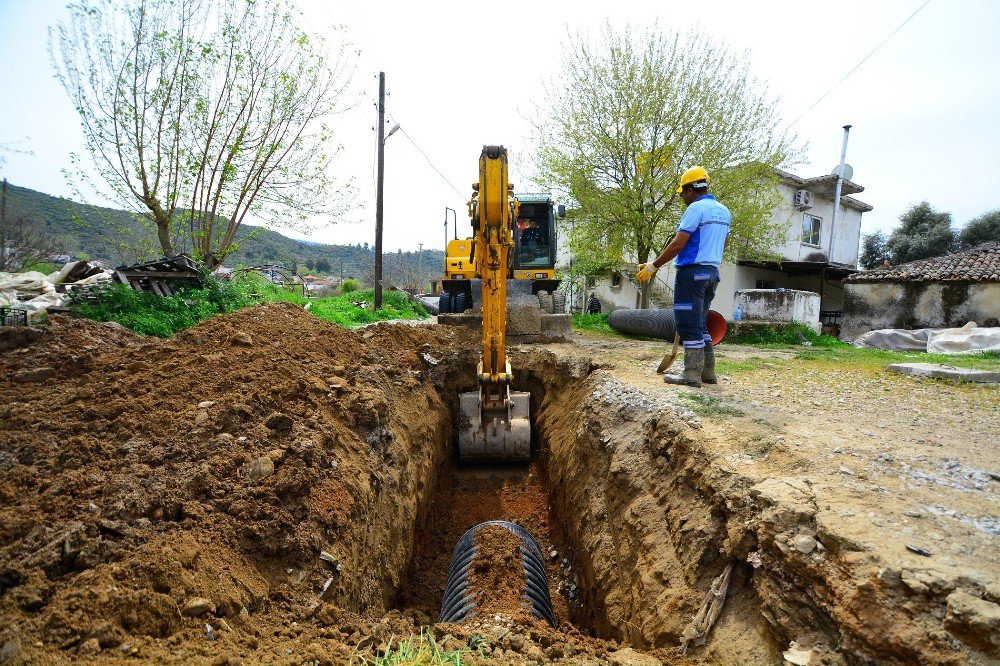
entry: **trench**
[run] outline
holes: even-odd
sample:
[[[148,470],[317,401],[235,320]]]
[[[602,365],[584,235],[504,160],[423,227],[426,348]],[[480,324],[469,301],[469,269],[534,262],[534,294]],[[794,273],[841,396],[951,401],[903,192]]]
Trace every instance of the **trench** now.
[[[533,453],[529,466],[471,467],[457,463],[454,440],[434,466],[433,490],[418,502],[409,559],[402,568],[392,608],[411,613],[430,625],[438,620],[453,547],[468,528],[485,521],[506,520],[524,527],[534,536],[543,551],[556,624],[560,630],[648,650],[675,647],[714,579],[731,558],[724,499],[705,491],[698,466],[706,461],[691,460],[682,447],[647,422],[606,423],[608,416],[590,405],[593,388],[590,361],[555,359],[550,353],[516,351],[516,368],[529,368],[516,376],[514,389],[531,393]],[[722,633],[724,640],[735,636],[753,646],[746,653],[730,650],[726,653],[747,662],[764,663],[777,655],[777,643],[760,613],[747,566],[735,567],[728,606],[718,622],[734,625]],[[435,382],[453,424],[458,392],[472,389],[468,375],[450,375]],[[649,408],[643,407],[638,418],[648,418]],[[677,447],[676,456],[662,449]]]

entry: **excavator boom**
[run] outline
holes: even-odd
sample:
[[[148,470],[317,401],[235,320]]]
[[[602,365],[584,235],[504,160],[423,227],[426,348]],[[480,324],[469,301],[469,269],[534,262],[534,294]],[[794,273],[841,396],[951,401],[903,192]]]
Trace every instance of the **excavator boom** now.
[[[517,214],[517,204],[512,195],[513,187],[508,183],[507,150],[501,146],[484,146],[479,163],[479,181],[475,186],[470,208],[474,233],[475,254],[479,259],[482,294],[482,355],[477,371],[479,391],[460,394],[461,423],[459,429],[459,454],[462,461],[524,462],[530,459],[530,432],[529,393],[510,391],[512,379],[510,362],[506,352],[506,331],[507,309],[506,283],[513,240],[512,227]]]

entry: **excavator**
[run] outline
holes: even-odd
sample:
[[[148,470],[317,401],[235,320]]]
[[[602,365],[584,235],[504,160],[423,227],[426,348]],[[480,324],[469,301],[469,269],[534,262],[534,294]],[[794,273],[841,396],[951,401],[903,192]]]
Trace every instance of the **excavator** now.
[[[460,393],[460,421],[458,429],[459,459],[463,462],[526,462],[531,458],[530,393],[511,391],[513,376],[506,346],[507,302],[507,281],[511,266],[511,250],[514,246],[514,224],[518,217],[520,203],[513,197],[513,186],[508,181],[508,165],[507,150],[502,146],[484,146],[479,161],[479,181],[474,185],[469,207],[473,230],[471,253],[476,264],[476,272],[481,281],[482,323],[482,354],[477,367],[478,391]]]

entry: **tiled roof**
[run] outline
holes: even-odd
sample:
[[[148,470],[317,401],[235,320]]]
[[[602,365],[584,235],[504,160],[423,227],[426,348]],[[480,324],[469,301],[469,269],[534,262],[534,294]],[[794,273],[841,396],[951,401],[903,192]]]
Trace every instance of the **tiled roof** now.
[[[1000,282],[1000,242],[994,241],[981,244],[970,249],[938,257],[914,261],[896,266],[857,273],[847,278],[844,282],[894,282],[917,281],[923,282],[944,281]]]

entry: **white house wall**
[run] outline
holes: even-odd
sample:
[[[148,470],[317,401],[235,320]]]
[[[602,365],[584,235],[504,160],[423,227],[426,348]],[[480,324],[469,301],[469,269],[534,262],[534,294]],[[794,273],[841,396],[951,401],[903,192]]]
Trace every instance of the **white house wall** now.
[[[774,248],[784,259],[795,261],[806,261],[811,253],[822,252],[831,262],[853,266],[857,265],[859,254],[861,216],[860,212],[842,204],[833,240],[832,256],[830,231],[833,217],[833,198],[825,198],[814,194],[812,207],[803,211],[796,210],[793,204],[795,191],[799,188],[781,182],[778,187],[784,203],[772,211],[772,222],[786,226],[787,232],[785,242],[780,248]],[[802,243],[802,228],[806,213],[821,218],[821,237],[819,246]]]

